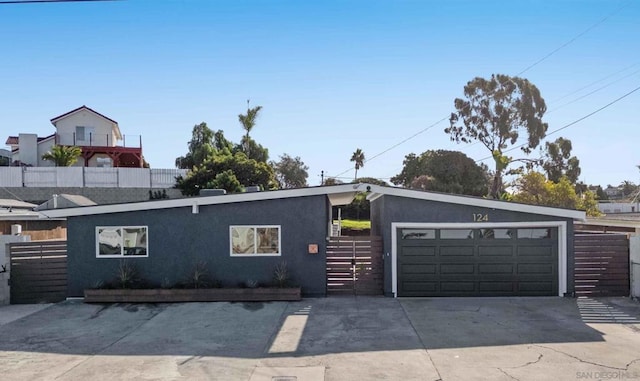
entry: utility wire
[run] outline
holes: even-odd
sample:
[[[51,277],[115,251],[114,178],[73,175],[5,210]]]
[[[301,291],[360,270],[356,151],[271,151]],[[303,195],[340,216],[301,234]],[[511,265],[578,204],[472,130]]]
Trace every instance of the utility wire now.
[[[567,128],[576,124],[594,115],[618,102],[639,90],[640,90],[640,85],[634,89],[614,100],[590,113],[578,119],[559,128],[554,130],[545,136],[549,136]],[[526,143],[516,146],[504,151],[503,154],[517,149],[522,147],[526,145]],[[480,162],[492,158],[492,155],[475,161]]]
[[[587,33],[603,23],[608,19],[619,12],[623,9],[627,7],[632,1],[628,1],[616,10],[603,18],[599,21],[586,29],[568,41],[544,56],[540,59],[533,63],[517,74],[519,76],[536,66],[550,57],[562,49],[568,46]]]
[[[544,61],[556,53],[574,42],[589,32],[597,27],[629,5],[633,1],[629,1],[597,22],[581,32],[568,41],[553,50],[518,73],[518,76],[523,74]],[[385,150],[364,161],[366,163],[386,153],[425,132],[449,118],[449,114],[443,118],[429,126],[423,129]],[[327,178],[330,178],[340,176],[352,170],[354,168],[348,168],[338,174],[339,175],[333,176],[327,175]],[[592,86],[590,84],[586,87]]]

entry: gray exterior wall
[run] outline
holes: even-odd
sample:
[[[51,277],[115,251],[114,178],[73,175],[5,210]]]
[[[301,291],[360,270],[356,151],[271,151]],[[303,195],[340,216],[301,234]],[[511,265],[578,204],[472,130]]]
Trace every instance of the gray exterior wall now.
[[[414,199],[385,195],[371,202],[371,219],[372,223],[371,234],[383,236],[384,254],[384,291],[387,296],[392,296],[391,238],[392,234],[391,222],[460,223],[466,223],[473,222],[473,213],[489,214],[490,222],[521,222],[544,221],[567,221],[567,292],[571,294],[574,290],[574,271],[573,220],[559,217],[477,207],[473,206]]]
[[[98,281],[109,281],[114,278],[121,258],[96,258],[96,226],[148,226],[148,257],[126,259],[134,263],[143,277],[156,284],[167,283],[172,284],[184,280],[197,262],[206,261],[210,274],[224,285],[235,287],[249,280],[267,283],[272,281],[274,267],[282,261],[286,261],[294,284],[301,285],[303,294],[309,296],[326,296],[326,241],[329,212],[326,195],[204,206],[199,206],[199,214],[193,214],[190,207],[70,217],[68,223],[68,296],[73,297],[83,296],[83,289],[94,286]],[[229,225],[281,225],[281,256],[271,257],[230,257]],[[319,254],[308,254],[308,244],[319,244]]]

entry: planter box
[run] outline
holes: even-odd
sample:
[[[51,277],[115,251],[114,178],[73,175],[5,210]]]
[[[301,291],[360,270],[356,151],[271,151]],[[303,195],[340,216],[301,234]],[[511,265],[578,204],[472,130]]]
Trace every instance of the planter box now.
[[[187,302],[213,302],[224,301],[228,302],[269,301],[296,301],[301,300],[301,288],[227,288],[205,289],[85,289],[84,294],[84,303],[164,303]]]

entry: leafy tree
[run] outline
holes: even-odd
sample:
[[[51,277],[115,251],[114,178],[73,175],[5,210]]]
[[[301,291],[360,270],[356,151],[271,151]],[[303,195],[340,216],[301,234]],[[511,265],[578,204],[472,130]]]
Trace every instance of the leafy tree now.
[[[353,181],[352,183],[365,183],[382,186],[386,186],[390,185],[386,182],[382,180],[376,178],[368,177],[362,177],[358,179]]]
[[[323,185],[328,186],[332,185],[336,185],[343,184],[343,181],[340,180],[335,178],[330,177],[326,179],[325,178]]]
[[[76,146],[68,146],[54,145],[51,150],[42,155],[42,159],[48,161],[54,162],[55,166],[60,167],[67,167],[72,165],[76,163],[82,152],[81,148]]]
[[[252,156],[252,149],[254,149],[255,144],[250,137],[250,132],[255,126],[256,121],[263,106],[257,106],[253,108],[248,108],[246,114],[239,114],[238,119],[242,126],[245,131],[245,135],[243,137],[241,141],[241,145],[247,157],[252,158],[256,158]],[[263,160],[266,161],[267,159]]]
[[[624,180],[620,185],[623,197],[628,197],[636,193],[638,189],[638,186],[632,182]]]
[[[557,183],[546,179],[542,173],[532,171],[522,176],[516,181],[516,186],[518,190],[511,198],[512,201],[535,205],[539,205],[572,209],[585,210],[587,215],[594,216],[599,215],[596,197],[594,193],[587,190],[580,198],[576,193],[574,187],[566,177],[562,177]]]
[[[232,170],[227,170],[217,174],[213,180],[206,184],[206,189],[224,189],[230,193],[237,193],[242,192],[243,188],[242,185],[235,175]]]
[[[486,166],[480,165],[460,151],[437,150],[424,151],[420,156],[412,153],[405,156],[401,173],[390,179],[393,184],[416,189],[480,196],[484,196],[488,193],[489,176]]]
[[[360,168],[364,166],[365,156],[363,151],[359,148],[353,153],[353,154],[350,160],[350,161],[355,163],[355,179],[357,179],[357,172]]]
[[[188,144],[188,153],[184,156],[176,158],[175,163],[176,167],[182,169],[190,169],[201,165],[217,151],[213,141],[215,135],[213,131],[209,128],[205,122],[195,125],[192,130],[192,137]]]
[[[553,142],[547,142],[545,146],[544,156],[542,166],[546,173],[549,180],[557,183],[564,175],[572,184],[576,184],[581,171],[577,157],[571,155],[572,145],[570,140],[560,137]]]
[[[223,152],[218,152],[211,157],[202,165],[198,167],[194,167],[185,177],[178,177],[176,187],[180,189],[184,195],[198,195],[201,189],[221,188],[226,190],[231,193],[237,192],[242,189],[236,185],[241,184],[245,186],[254,185],[260,186],[264,189],[272,189],[276,185],[273,168],[266,163],[250,159],[242,152],[229,153]]]
[[[308,186],[307,181],[309,167],[305,165],[299,157],[293,158],[287,154],[284,154],[280,157],[280,161],[271,163],[271,164],[275,171],[276,178],[281,188],[300,188]]]
[[[522,170],[522,167],[508,171],[509,167],[515,162],[525,163],[529,167],[535,165],[537,161],[524,158],[515,159],[505,155],[506,151],[517,142],[522,134],[526,135],[527,141],[520,149],[527,155],[539,145],[541,139],[545,137],[548,125],[541,120],[546,110],[546,105],[537,87],[526,79],[498,74],[492,75],[490,80],[478,77],[467,83],[464,89],[465,99],[456,98],[454,103],[456,110],[450,117],[450,127],[444,129],[453,141],[466,143],[479,141],[490,151],[495,163],[494,177],[491,186],[490,197],[500,198],[503,185],[503,175],[512,174],[514,170]]]

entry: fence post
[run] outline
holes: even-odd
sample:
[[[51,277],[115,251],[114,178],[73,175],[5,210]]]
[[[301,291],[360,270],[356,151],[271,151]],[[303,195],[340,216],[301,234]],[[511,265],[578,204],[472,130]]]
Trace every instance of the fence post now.
[[[636,298],[640,297],[640,236],[632,236],[629,238],[630,250],[630,290],[631,296]]]

